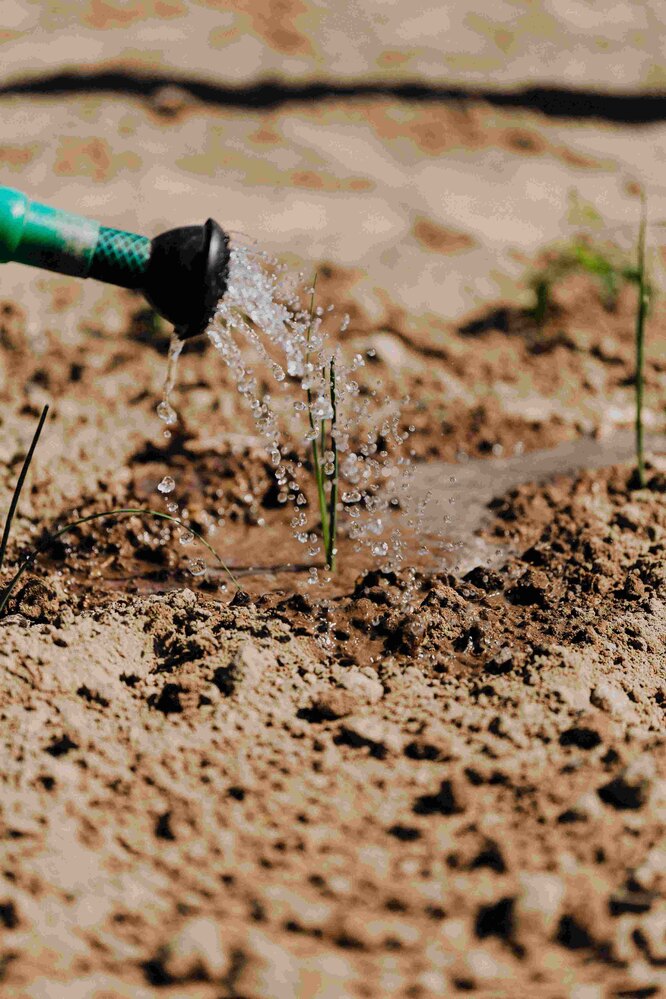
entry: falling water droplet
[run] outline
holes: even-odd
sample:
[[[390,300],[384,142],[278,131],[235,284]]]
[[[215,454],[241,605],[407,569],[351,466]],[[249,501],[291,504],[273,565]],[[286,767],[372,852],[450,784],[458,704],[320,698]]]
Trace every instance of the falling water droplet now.
[[[164,400],[157,405],[157,415],[166,425],[174,425],[177,421],[177,413],[168,401]]]
[[[174,489],[176,484],[174,479],[170,476],[166,474],[160,482],[157,487],[158,491],[165,495],[171,493]]]

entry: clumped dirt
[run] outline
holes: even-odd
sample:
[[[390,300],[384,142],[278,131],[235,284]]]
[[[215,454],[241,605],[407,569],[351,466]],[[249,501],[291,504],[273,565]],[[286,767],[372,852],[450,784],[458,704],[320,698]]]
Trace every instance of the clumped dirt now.
[[[76,613],[55,582],[29,579],[3,625],[4,851],[2,902],[5,995],[69,994],[244,996],[437,996],[458,990],[498,996],[575,994],[574,986],[603,983],[609,995],[657,995],[663,985],[663,820],[666,792],[663,734],[666,615],[662,598],[666,514],[661,491],[631,491],[624,469],[523,489],[497,503],[493,533],[520,538],[522,551],[499,572],[476,568],[464,578],[367,573],[339,600],[276,593],[253,600],[241,592],[227,606],[185,590],[147,597],[118,597],[106,607]]]
[[[9,997],[182,996],[218,999],[429,997],[463,993],[502,997],[658,996],[664,987],[666,759],[664,755],[666,480],[655,466],[640,490],[627,466],[521,487],[492,501],[486,537],[511,554],[498,569],[384,573],[354,560],[343,538],[340,576],[327,590],[306,585],[303,573],[242,576],[240,592],[214,572],[195,578],[170,526],[142,517],[84,525],[53,548],[23,578],[0,625],[2,759],[0,913],[2,994]],[[170,474],[189,518],[235,567],[293,561],[293,545],[264,454],[222,368],[198,341],[183,356],[175,399],[181,422],[165,440],[153,414],[165,368],[166,333],[132,296],[113,292],[112,313],[125,317],[114,332],[98,309],[70,339],[47,326],[42,357],[34,355],[18,306],[7,302],[1,317],[3,423],[0,430],[4,506],[43,401],[53,408],[20,511],[8,569],[57,522],[119,506],[164,506],[156,484]],[[499,303],[452,329],[415,323],[389,304],[385,324],[372,323],[353,299],[353,275],[322,267],[320,294],[352,317],[345,345],[368,356],[367,377],[380,378],[389,394],[410,394],[404,417],[416,460],[536,450],[589,431],[602,435],[630,420],[632,297],[627,289],[613,314],[602,309],[591,283],[572,278],[561,287],[545,329],[537,331],[527,314]],[[648,418],[658,430],[664,359],[651,346],[648,361]],[[652,345],[663,320],[654,313]]]

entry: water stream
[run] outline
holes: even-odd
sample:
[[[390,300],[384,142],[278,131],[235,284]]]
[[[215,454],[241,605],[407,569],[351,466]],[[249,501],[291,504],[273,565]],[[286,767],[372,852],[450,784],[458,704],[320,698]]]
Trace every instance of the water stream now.
[[[245,409],[270,458],[278,488],[278,501],[285,506],[285,528],[304,549],[308,560],[321,563],[326,541],[322,508],[331,522],[336,509],[356,552],[366,551],[368,562],[396,568],[403,561],[405,546],[399,526],[390,515],[407,489],[412,462],[403,447],[410,431],[401,426],[400,400],[386,398],[381,386],[362,385],[358,374],[365,365],[364,356],[343,351],[337,343],[349,325],[349,316],[334,317],[332,304],[325,308],[315,302],[315,282],[307,289],[303,274],[293,275],[269,255],[248,246],[232,244],[227,288],[206,331],[210,341],[231,374]],[[183,344],[173,340],[169,353],[169,366],[158,414],[168,427],[178,419],[170,398],[175,383],[176,365]],[[317,484],[318,502],[312,503],[312,486],[318,471],[322,478]],[[319,569],[311,567],[312,582],[317,582]]]
[[[410,490],[411,509],[422,507],[422,529],[426,536],[450,538],[450,550],[442,549],[440,567],[453,567],[463,573],[480,564],[491,566],[499,564],[506,558],[507,550],[478,537],[477,532],[492,518],[488,506],[491,500],[522,484],[535,482],[540,483],[561,475],[574,475],[583,470],[591,470],[631,461],[635,453],[634,431],[619,430],[610,438],[601,440],[585,437],[549,449],[532,452],[515,457],[474,459],[461,463],[429,462],[415,467]],[[646,451],[660,467],[666,456],[666,436],[654,435],[646,439]]]

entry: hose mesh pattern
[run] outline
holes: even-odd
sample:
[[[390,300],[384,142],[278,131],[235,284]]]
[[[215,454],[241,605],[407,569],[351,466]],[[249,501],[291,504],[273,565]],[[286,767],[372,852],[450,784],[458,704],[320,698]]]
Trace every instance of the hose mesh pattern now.
[[[99,235],[90,268],[89,276],[101,281],[126,287],[139,287],[150,257],[151,243],[147,237],[101,226],[99,231]]]

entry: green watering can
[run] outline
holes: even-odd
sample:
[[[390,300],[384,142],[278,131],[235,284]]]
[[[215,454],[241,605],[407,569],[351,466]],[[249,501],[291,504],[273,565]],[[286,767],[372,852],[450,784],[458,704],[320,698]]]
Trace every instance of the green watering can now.
[[[227,285],[229,258],[228,236],[212,218],[201,225],[191,225],[170,230],[153,238],[107,227],[95,221],[32,201],[23,192],[0,186],[0,263],[15,261],[56,272],[85,278],[90,277],[109,284],[140,290],[154,309],[172,323],[181,339],[203,333]]]

